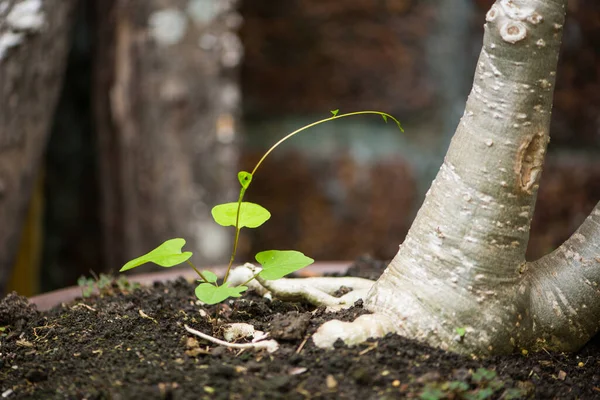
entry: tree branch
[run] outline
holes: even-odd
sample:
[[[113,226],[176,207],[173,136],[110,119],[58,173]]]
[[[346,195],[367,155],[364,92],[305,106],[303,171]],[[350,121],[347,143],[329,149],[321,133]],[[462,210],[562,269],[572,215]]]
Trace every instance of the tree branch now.
[[[542,345],[549,347],[559,347],[563,350],[578,349],[600,330],[600,201],[578,230],[554,252],[528,265],[528,273],[531,280],[531,309],[534,325]]]

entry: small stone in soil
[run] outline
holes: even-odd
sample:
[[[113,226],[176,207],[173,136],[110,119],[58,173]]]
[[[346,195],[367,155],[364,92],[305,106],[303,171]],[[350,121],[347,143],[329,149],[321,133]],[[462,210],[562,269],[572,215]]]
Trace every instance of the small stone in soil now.
[[[227,349],[226,348],[222,346],[217,346],[219,347],[212,348],[210,352],[213,357],[219,357],[226,354],[227,353]]]

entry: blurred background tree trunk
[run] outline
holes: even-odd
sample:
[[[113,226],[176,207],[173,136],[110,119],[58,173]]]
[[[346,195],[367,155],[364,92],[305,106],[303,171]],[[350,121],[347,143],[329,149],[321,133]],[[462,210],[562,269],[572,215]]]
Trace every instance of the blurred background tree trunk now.
[[[28,283],[26,290],[35,291],[37,282],[30,278],[40,263],[27,261],[19,268],[13,268],[27,209],[35,182],[38,175],[62,81],[66,57],[69,47],[69,33],[75,0],[48,0],[42,1],[19,0],[2,2],[0,16],[0,127],[0,295],[10,279],[19,280],[17,274],[21,274]],[[40,246],[37,240],[30,248],[29,256],[34,260],[39,257]]]
[[[234,198],[237,157],[236,142],[240,96],[237,79],[237,68],[242,56],[241,44],[235,32],[241,22],[235,12],[235,2],[230,1],[98,0],[96,4],[97,18],[97,41],[93,99],[98,141],[104,251],[106,267],[114,271],[130,258],[143,254],[171,237],[182,237],[188,240],[187,249],[196,252],[194,262],[201,264],[223,262],[230,249],[230,234],[212,222],[209,211],[212,205]]]

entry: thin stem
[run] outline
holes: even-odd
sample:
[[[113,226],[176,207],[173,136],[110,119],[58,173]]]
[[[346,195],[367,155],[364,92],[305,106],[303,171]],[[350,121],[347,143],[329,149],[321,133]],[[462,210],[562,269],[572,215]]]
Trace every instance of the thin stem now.
[[[393,120],[397,124],[401,131],[403,131],[400,122],[396,118],[391,115],[387,113],[376,111],[358,111],[334,116],[314,122],[310,124],[298,129],[291,133],[287,135],[274,144],[263,156],[258,162],[254,168],[251,173],[253,177],[259,167],[269,154],[276,148],[281,144],[290,138],[301,132],[310,128],[333,120],[351,116],[368,114],[372,114],[379,115],[385,118],[389,118]]]
[[[192,268],[199,276],[204,282],[209,283],[209,282],[204,276],[196,267],[191,261],[187,260],[187,262]]]
[[[236,231],[235,235],[233,248],[229,263],[226,272],[223,283],[226,283],[231,269],[236,255],[239,240],[239,236],[241,228],[239,226],[239,219],[241,210],[241,206],[242,202],[246,189],[242,187],[239,197],[237,210],[235,227]]]
[[[260,273],[260,272],[254,275],[246,281],[240,285],[238,285],[238,287],[240,286],[244,286],[253,280],[257,278]]]

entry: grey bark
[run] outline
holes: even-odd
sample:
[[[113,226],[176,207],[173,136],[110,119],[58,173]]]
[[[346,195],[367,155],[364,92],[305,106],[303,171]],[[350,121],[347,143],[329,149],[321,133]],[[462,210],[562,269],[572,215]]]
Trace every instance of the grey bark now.
[[[536,262],[526,263],[525,254],[538,185],[547,145],[557,63],[567,0],[497,0],[486,16],[485,34],[472,89],[463,115],[442,166],[399,252],[371,291],[366,301],[367,309],[390,316],[400,333],[442,348],[464,353],[489,354],[506,353],[521,349],[535,350],[541,347],[559,350],[575,350],[600,329],[599,262],[600,231],[598,207],[576,234],[556,252]],[[467,330],[464,336],[456,334],[458,328]]]
[[[534,317],[535,331],[542,343],[556,343],[561,348],[567,350],[576,350],[582,346],[600,330],[600,308],[598,304],[600,298],[600,201],[583,224],[560,248],[531,264],[531,310]]]
[[[23,223],[33,185],[47,140],[53,114],[60,90],[69,44],[68,37],[75,0],[15,0],[0,2],[0,129],[0,222],[0,295],[6,285],[16,255]]]
[[[166,239],[179,236],[191,239],[186,249],[196,251],[195,263],[223,262],[229,249],[229,232],[220,231],[210,218],[210,206],[234,197],[237,123],[240,95],[237,80],[237,69],[242,53],[240,42],[235,33],[240,22],[234,1],[205,2],[174,0],[98,1],[97,9],[100,16],[95,86],[95,98],[100,154],[105,252],[109,269],[117,269],[127,260],[147,252]]]

